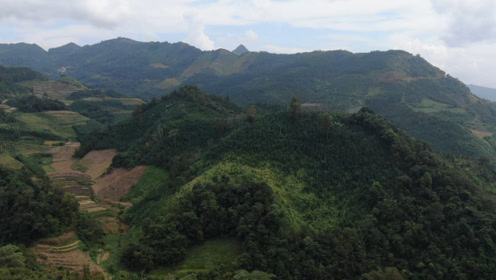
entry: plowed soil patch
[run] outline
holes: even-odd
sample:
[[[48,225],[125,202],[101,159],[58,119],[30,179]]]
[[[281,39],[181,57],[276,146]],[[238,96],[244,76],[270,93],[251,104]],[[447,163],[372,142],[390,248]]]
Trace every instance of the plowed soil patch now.
[[[138,166],[133,169],[129,171],[129,170],[122,168],[116,168],[109,174],[97,179],[96,184],[92,186],[93,190],[95,194],[100,200],[105,201],[112,203],[118,202],[122,196],[124,196],[131,188],[131,187],[137,183],[143,174],[147,167],[145,166]]]
[[[65,189],[67,192],[73,194],[77,196],[90,196],[91,194],[91,192],[89,188],[79,185],[72,185],[70,186],[66,186]]]
[[[491,137],[492,135],[492,133],[483,131],[481,131],[470,129],[471,132],[476,136],[481,139],[483,139],[485,137]]]
[[[44,111],[45,113],[50,114],[57,114],[61,115],[66,114],[79,114],[76,112],[65,110],[61,110],[59,111]]]
[[[41,264],[56,267],[62,266],[71,270],[79,272],[83,272],[84,266],[87,264],[92,275],[101,274],[103,275],[103,269],[96,265],[90,258],[87,252],[82,252],[78,250],[74,250],[66,252],[54,252],[50,251],[50,247],[39,245],[34,248],[34,250],[37,254],[37,259]]]
[[[57,171],[57,172],[48,173],[48,176],[53,180],[61,181],[59,180],[68,181],[80,181],[91,182],[93,181],[91,176],[87,174],[81,172],[75,171],[71,171],[61,172]]]
[[[87,171],[85,173],[89,175],[94,179],[96,179],[106,172],[112,162],[113,157],[117,154],[117,150],[110,149],[106,150],[90,151],[82,160],[83,164],[87,167]]]
[[[118,217],[113,217],[104,216],[96,218],[98,219],[98,220],[102,225],[103,229],[106,234],[109,234],[118,235],[129,230],[129,226],[123,223]]]
[[[76,237],[76,235],[75,231],[70,231],[58,237],[44,239],[40,241],[40,244],[46,244],[51,245],[60,246],[66,243],[67,241]]]
[[[80,147],[80,143],[71,143],[70,142],[62,146],[51,147],[52,159],[53,163],[50,165],[58,172],[71,172],[72,170],[71,166],[72,166],[74,162],[73,155],[76,149]]]

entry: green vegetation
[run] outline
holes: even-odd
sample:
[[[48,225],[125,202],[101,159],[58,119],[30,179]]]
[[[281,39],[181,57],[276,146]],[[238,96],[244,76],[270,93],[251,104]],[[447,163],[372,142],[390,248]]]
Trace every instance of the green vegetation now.
[[[236,102],[247,105],[259,102],[286,105],[291,97],[298,96],[302,103],[317,103],[323,109],[341,112],[355,112],[365,105],[384,116],[412,136],[424,140],[437,150],[449,153],[461,154],[476,158],[483,156],[490,158],[496,157],[496,106],[471,94],[470,90],[459,81],[433,66],[419,56],[415,56],[403,51],[376,51],[368,53],[353,53],[345,51],[318,51],[288,55],[280,55],[263,52],[250,52],[241,56],[222,50],[204,52],[182,43],[173,44],[153,42],[145,43],[119,38],[83,48],[73,45],[50,50],[46,52],[39,48],[24,45],[12,46],[0,45],[0,62],[9,65],[23,65],[32,67],[53,77],[59,68],[72,65],[66,73],[93,87],[117,91],[129,95],[138,95],[149,100],[166,92],[171,92],[183,85],[196,84],[207,92],[229,97]],[[78,112],[107,124],[117,120],[102,112],[101,108],[88,104],[79,104]],[[489,134],[486,140],[475,136],[473,130]],[[112,94],[90,90],[95,96]]]
[[[162,169],[153,166],[149,166],[144,173],[140,180],[121,200],[123,201],[130,202],[134,203],[141,200],[152,192],[157,190],[161,184],[169,179],[169,174]]]
[[[0,132],[2,148],[10,154],[3,159],[13,165],[16,161],[27,167],[18,172],[43,174],[37,157],[19,156],[17,140],[28,141],[75,139],[75,130],[83,144],[76,154],[81,157],[92,149],[118,148],[119,154],[113,159],[113,166],[131,167],[142,164],[154,165],[123,200],[134,202],[120,217],[130,224],[131,232],[116,239],[104,237],[96,220],[99,215],[118,215],[112,212],[77,217],[78,233],[94,257],[98,246],[107,239],[118,247],[106,266],[116,274],[122,265],[141,274],[157,270],[178,277],[241,279],[259,278],[296,279],[490,279],[496,269],[495,183],[496,175],[492,160],[496,154],[496,105],[477,98],[460,82],[420,58],[401,51],[354,54],[344,51],[316,52],[283,56],[265,53],[248,53],[239,57],[225,51],[202,52],[183,44],[154,43],[146,44],[120,38],[86,48],[68,47],[51,51],[52,58],[41,57],[32,64],[54,59],[48,67],[61,67],[57,63],[70,57],[76,61],[69,74],[92,86],[111,88],[126,93],[135,92],[151,98],[164,90],[174,90],[170,94],[135,107],[131,117],[118,123],[102,108],[131,109],[120,100],[96,91],[81,92],[70,98],[89,98],[75,100],[70,107],[98,121],[65,118],[66,123],[56,123],[60,118],[41,113],[5,112],[1,115]],[[239,247],[226,259],[201,267],[194,264],[208,252],[212,240],[233,240]],[[356,113],[351,114],[318,112],[310,113],[304,103],[321,103],[317,108]],[[289,105],[289,110],[258,104],[246,108],[233,104],[231,99],[246,104],[261,102]],[[206,91],[230,97],[207,96],[194,85],[172,89],[182,83],[200,84]],[[405,135],[402,128],[431,145]],[[440,154],[432,151],[430,147],[448,153]],[[386,116],[394,125],[370,109]]]
[[[261,274],[269,280],[272,274],[281,279],[378,279],[386,277],[413,279],[486,279],[492,277],[496,250],[492,245],[496,237],[494,199],[495,170],[488,158],[480,158],[478,162],[451,154],[447,156],[433,152],[426,143],[411,138],[371,110],[364,108],[354,114],[307,113],[299,110],[299,102],[295,101],[289,110],[274,113],[260,106],[255,119],[248,117],[247,110],[231,104],[228,100],[203,94],[195,87],[186,87],[136,109],[133,118],[86,139],[79,153],[95,148],[118,147],[121,153],[114,159],[113,166],[133,166],[137,164],[152,164],[165,170],[152,169],[126,198],[135,204],[121,215],[132,227],[132,238],[122,246],[121,261],[128,268],[136,272],[151,271],[150,278],[170,273],[176,277],[190,277],[194,274],[200,279],[248,277]],[[212,240],[237,240],[241,250],[220,266],[196,267],[193,255],[200,258]]]
[[[67,108],[64,103],[57,100],[46,98],[48,97],[39,98],[33,95],[17,97],[8,101],[7,105],[14,107],[23,112],[29,113],[32,112],[40,112],[50,110],[66,110]]]
[[[60,82],[70,84],[78,87],[82,87],[84,85],[81,82],[72,77],[66,75],[62,75],[58,80]]]
[[[7,68],[0,65],[0,98],[2,99],[14,96],[21,94],[27,94],[31,92],[31,90],[25,87],[18,85],[19,81],[20,82],[31,80],[47,80],[47,78],[42,74],[25,67],[11,67]]]
[[[230,239],[218,239],[204,242],[203,244],[192,247],[187,253],[184,260],[178,264],[172,267],[166,269],[154,271],[150,273],[150,278],[162,276],[173,275],[180,278],[195,273],[199,274],[208,273],[214,269],[219,276],[233,270],[232,264],[241,252],[240,244],[236,240]]]
[[[25,169],[18,171],[14,171],[8,170],[0,166],[0,211],[2,214],[0,218],[0,245],[4,245],[9,243],[29,245],[34,241],[49,234],[59,233],[71,224],[78,209],[78,202],[74,197],[64,194],[62,189],[52,187],[47,178],[42,177],[35,181],[30,179],[32,175]]]

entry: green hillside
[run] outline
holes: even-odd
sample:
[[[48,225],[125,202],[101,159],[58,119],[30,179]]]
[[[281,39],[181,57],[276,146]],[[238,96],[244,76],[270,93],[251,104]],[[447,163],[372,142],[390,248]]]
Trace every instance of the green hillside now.
[[[69,75],[91,87],[116,91],[150,100],[172,91],[183,85],[197,85],[208,93],[230,97],[233,101],[246,105],[261,102],[283,105],[293,96],[299,97],[302,102],[320,104],[320,108],[336,112],[355,112],[365,105],[381,114],[414,137],[427,141],[434,149],[449,153],[462,154],[477,158],[481,156],[496,158],[496,146],[495,105],[472,94],[464,84],[430,64],[422,58],[403,51],[376,51],[368,53],[353,53],[345,51],[318,51],[288,55],[282,55],[263,52],[249,52],[239,56],[226,50],[202,51],[183,43],[139,42],[124,38],[118,38],[93,45],[80,47],[72,43],[46,52],[34,45],[20,44],[0,45],[0,63],[7,65],[24,65],[43,72],[53,79],[58,79],[61,73]],[[113,122],[108,116],[113,115],[117,108],[111,109],[109,114],[92,116],[84,110],[102,111],[92,104],[83,104],[83,107],[95,107],[78,110],[105,123]]]
[[[94,148],[117,148],[121,151],[114,161],[114,166],[131,166],[139,164],[153,164],[165,171],[152,170],[143,178],[150,183],[138,183],[127,198],[135,204],[121,215],[133,227],[123,243],[121,262],[127,269],[149,272],[150,280],[171,275],[183,277],[194,272],[201,279],[234,279],[249,272],[269,280],[272,273],[278,279],[489,279],[493,276],[496,251],[493,244],[496,239],[494,196],[495,169],[487,159],[476,162],[454,156],[446,156],[433,152],[426,143],[412,138],[366,107],[353,114],[306,113],[294,101],[290,111],[255,107],[248,111],[222,98],[206,95],[194,87],[186,87],[136,109],[133,117],[85,140],[82,144],[81,155]],[[211,256],[208,265],[194,260]]]

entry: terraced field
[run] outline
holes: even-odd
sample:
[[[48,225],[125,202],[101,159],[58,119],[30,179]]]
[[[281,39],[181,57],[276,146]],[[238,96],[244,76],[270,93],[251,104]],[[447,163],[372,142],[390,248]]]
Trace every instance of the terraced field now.
[[[128,226],[121,222],[118,216],[121,207],[129,207],[131,203],[120,203],[124,206],[118,206],[119,200],[132,186],[138,182],[146,169],[143,165],[130,171],[123,169],[118,169],[106,174],[113,158],[116,154],[115,150],[92,151],[82,159],[76,160],[72,157],[75,151],[80,145],[76,143],[69,142],[62,146],[51,146],[52,161],[51,168],[55,171],[48,174],[54,185],[63,187],[67,192],[75,195],[80,205],[80,210],[86,211],[102,223],[103,229],[106,234],[117,235],[128,230]],[[110,258],[110,253],[100,248],[97,253],[96,257],[91,258],[88,253],[80,250],[80,242],[73,230],[61,236],[42,240],[33,249],[39,262],[45,265],[64,268],[83,274],[85,270],[94,275],[102,275],[102,279],[108,278],[100,264]],[[72,169],[76,166],[85,172]]]

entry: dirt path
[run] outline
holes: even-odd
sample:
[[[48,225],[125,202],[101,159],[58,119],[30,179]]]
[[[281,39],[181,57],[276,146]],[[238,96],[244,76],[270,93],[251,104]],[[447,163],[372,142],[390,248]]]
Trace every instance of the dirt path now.
[[[114,150],[93,151],[77,162],[78,167],[85,170],[85,172],[77,171],[72,169],[76,162],[73,156],[76,149],[80,147],[79,143],[68,142],[63,146],[51,147],[52,161],[51,167],[56,171],[48,174],[54,185],[60,185],[69,193],[74,194],[79,201],[80,209],[92,213],[100,211],[106,211],[102,214],[98,214],[97,218],[102,224],[104,231],[108,234],[119,234],[128,230],[128,226],[122,223],[117,216],[119,209],[114,207],[121,197],[127,193],[133,185],[137,183],[146,169],[146,166],[137,167],[130,171],[119,168],[106,175],[113,158],[118,153]],[[82,274],[85,268],[95,275],[101,274],[105,279],[109,278],[99,264],[109,258],[109,252],[100,252],[103,254],[97,256],[96,262],[89,257],[88,252],[84,252],[79,249],[79,240],[73,230],[61,236],[43,240],[32,249],[37,254],[37,258],[40,263],[56,267],[63,267]],[[100,201],[96,202],[92,199],[93,193]],[[115,215],[106,215],[106,213],[115,213]]]

